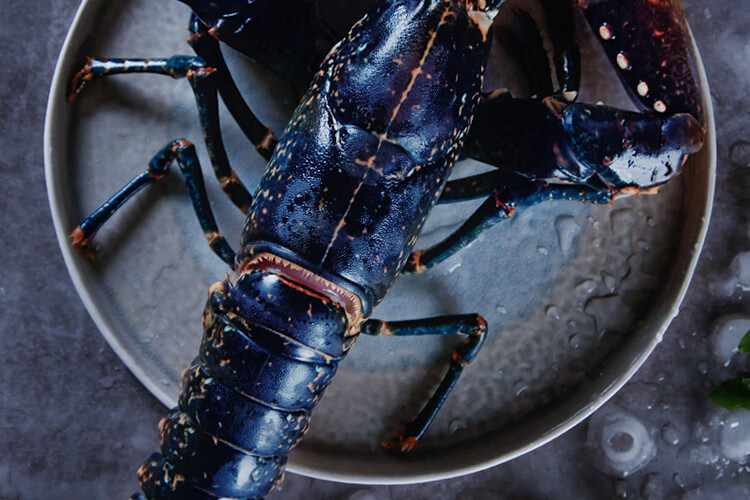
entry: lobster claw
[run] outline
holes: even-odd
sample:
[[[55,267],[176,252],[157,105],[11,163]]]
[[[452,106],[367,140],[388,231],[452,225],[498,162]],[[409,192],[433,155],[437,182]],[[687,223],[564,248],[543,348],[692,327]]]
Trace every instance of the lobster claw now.
[[[706,118],[701,101],[697,69],[694,63],[696,59],[685,17],[677,0],[576,0],[618,74],[634,101],[645,109],[666,115],[688,113],[695,117],[705,129]]]
[[[463,149],[464,155],[533,181],[586,185],[599,190],[634,194],[648,192],[676,175],[689,155],[702,147],[706,127],[692,44],[686,23],[677,0],[541,0],[549,25],[554,27],[549,34],[557,81],[548,91],[553,76],[545,53],[527,47],[542,46],[543,39],[534,20],[522,11],[515,14],[517,37],[524,42],[522,56],[534,95],[548,95],[543,99],[514,99],[505,90],[482,95]],[[578,50],[570,10],[575,3],[581,8],[626,87],[643,112],[637,113],[600,105],[573,103],[577,96]],[[492,182],[505,182],[507,176],[492,175]],[[492,186],[488,184],[476,193],[484,193]]]
[[[559,117],[563,140],[552,144],[558,168],[555,178],[580,183],[587,183],[595,175],[607,186],[622,192],[633,194],[649,190],[668,181],[677,174],[688,156],[702,147],[704,136],[702,126],[691,114],[683,113],[667,116],[635,113],[601,105],[579,104],[569,105],[560,112]]]
[[[668,116],[632,112],[606,106],[579,103],[568,104],[557,96],[543,99],[515,99],[508,93],[499,91],[481,98],[471,129],[464,144],[464,153],[470,157],[534,181],[581,184],[632,194],[647,192],[678,174],[688,155],[699,150],[703,143],[704,133],[701,124],[688,112]]]

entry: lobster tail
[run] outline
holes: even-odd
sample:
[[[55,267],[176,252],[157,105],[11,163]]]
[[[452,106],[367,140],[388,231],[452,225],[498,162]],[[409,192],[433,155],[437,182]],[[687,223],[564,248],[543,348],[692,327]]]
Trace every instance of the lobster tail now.
[[[351,341],[347,336],[348,322],[344,307],[301,284],[267,269],[254,269],[238,277],[232,277],[212,287],[204,314],[204,332],[199,357],[183,372],[179,404],[160,424],[161,453],[153,454],[137,472],[144,495],[150,499],[260,498],[271,490],[282,478],[287,455],[308,429],[310,413],[332,378]]]

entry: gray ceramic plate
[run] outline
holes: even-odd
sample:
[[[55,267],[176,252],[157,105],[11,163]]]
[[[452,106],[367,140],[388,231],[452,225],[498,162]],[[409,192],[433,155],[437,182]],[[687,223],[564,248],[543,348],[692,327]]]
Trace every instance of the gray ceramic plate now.
[[[489,320],[490,336],[478,359],[468,368],[421,445],[405,460],[383,453],[378,444],[417,412],[443,375],[454,339],[360,339],[317,409],[309,435],[290,457],[290,471],[337,481],[371,483],[401,483],[434,480],[472,472],[512,459],[549,441],[586,418],[629,379],[660,340],[686,292],[706,231],[714,188],[715,138],[708,87],[699,63],[710,128],[705,148],[691,159],[685,173],[656,196],[625,198],[608,207],[559,202],[528,209],[489,231],[470,247],[425,275],[401,278],[374,316],[385,319],[428,317],[437,314],[479,312]],[[114,57],[155,57],[190,52],[185,42],[188,11],[181,3],[155,0],[84,0],[68,35],[57,66],[49,100],[45,136],[46,173],[51,207],[62,251],[75,286],[98,327],[122,360],[153,394],[168,406],[175,405],[180,371],[194,358],[200,337],[200,316],[208,287],[227,271],[204,244],[179,175],[141,195],[100,232],[98,262],[86,262],[69,248],[65,235],[112,193],[140,171],[153,154],[169,140],[180,137],[201,141],[192,96],[186,82],[152,75],[125,76],[94,82],[72,106],[65,101],[65,86],[85,54]],[[280,131],[296,102],[284,83],[236,54],[227,54],[249,100],[265,121]],[[599,50],[589,38],[584,43],[586,70],[581,99],[628,107],[628,100]],[[224,133],[233,165],[248,186],[257,182],[265,165],[228,117],[224,116]],[[469,203],[439,207],[430,219],[420,247],[442,237],[477,206]],[[243,219],[207,175],[209,190],[221,228],[236,248]],[[478,166],[461,165],[456,173],[463,174]],[[205,167],[209,162],[201,146],[201,159]]]

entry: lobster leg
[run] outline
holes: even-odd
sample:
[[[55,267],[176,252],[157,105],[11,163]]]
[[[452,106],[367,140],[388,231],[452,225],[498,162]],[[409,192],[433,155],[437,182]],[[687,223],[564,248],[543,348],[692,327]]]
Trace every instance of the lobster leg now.
[[[383,444],[385,448],[398,450],[404,452],[411,450],[426,431],[445,401],[448,395],[456,383],[464,367],[475,358],[485,340],[487,325],[483,317],[477,314],[455,315],[416,320],[389,322],[373,319],[366,321],[361,328],[361,333],[373,336],[455,335],[467,335],[466,339],[453,350],[448,371],[436,391],[415,419],[410,422],[397,436]]]
[[[559,95],[568,101],[576,100],[580,86],[580,52],[575,37],[572,6],[567,0],[541,0],[548,27],[548,38],[552,47],[551,62],[536,22],[528,12],[520,10],[513,10],[513,23],[507,27],[499,27],[495,30],[497,39],[506,51],[514,54],[523,71],[527,77],[529,94],[538,96]],[[553,66],[556,78],[551,78]]]
[[[497,170],[449,181],[446,185],[437,204],[453,203],[458,202],[467,201],[488,196],[500,186],[502,186],[502,179],[506,173],[500,170]]]
[[[90,260],[94,259],[93,237],[103,224],[129,199],[142,188],[163,179],[172,161],[176,160],[183,175],[197,218],[210,247],[220,258],[233,268],[235,253],[218,230],[205,189],[199,161],[193,144],[183,139],[179,139],[169,143],[152,158],[146,171],[137,176],[82,222],[69,236],[71,243],[76,247]]]
[[[171,76],[175,78],[186,77],[191,85],[194,93],[199,114],[199,119],[204,135],[206,145],[216,177],[226,195],[243,213],[247,213],[252,197],[230,166],[222,139],[219,123],[217,89],[221,87],[222,78],[220,73],[213,67],[206,64],[202,58],[186,56],[174,56],[167,59],[107,59],[89,58],[88,62],[73,78],[68,98],[71,102],[81,91],[86,84],[93,79],[115,74],[134,73],[153,73]],[[249,137],[260,154],[268,160],[276,142],[273,132],[259,122],[248,108],[247,114],[243,122],[253,135]]]
[[[553,49],[553,59],[558,87],[557,92],[570,102],[576,99],[580,86],[580,52],[575,33],[575,26],[571,2],[563,0],[540,0],[548,20],[549,36]]]
[[[493,187],[490,195],[480,207],[455,231],[445,239],[426,250],[413,251],[401,272],[405,274],[418,274],[445,260],[477,239],[481,233],[513,215],[516,208],[531,206],[547,200],[564,200],[581,201],[605,204],[610,202],[614,196],[609,190],[598,190],[587,186],[575,184],[567,185],[555,185],[540,181],[532,181],[516,176],[515,185],[502,175],[507,173],[498,171],[454,181],[460,183],[453,192],[457,197],[450,201],[461,201],[478,197],[477,193],[484,193],[488,188]]]
[[[193,10],[190,29],[194,33],[204,31],[284,78],[300,97],[304,94],[325,56],[340,38],[322,21],[316,0],[247,0],[218,2],[214,0],[180,0]]]
[[[210,35],[205,25],[193,14],[190,21],[190,29],[191,35],[188,42],[198,56],[202,58],[212,68],[216,69],[215,77],[216,87],[232,116],[247,138],[255,145],[257,150],[268,161],[277,143],[276,138],[270,128],[266,127],[255,117],[239,91],[226,64],[217,40]]]
[[[445,260],[475,240],[480,234],[500,221],[512,216],[514,209],[501,201],[498,193],[494,192],[460,227],[445,239],[426,250],[413,251],[401,272],[403,274],[418,274]]]

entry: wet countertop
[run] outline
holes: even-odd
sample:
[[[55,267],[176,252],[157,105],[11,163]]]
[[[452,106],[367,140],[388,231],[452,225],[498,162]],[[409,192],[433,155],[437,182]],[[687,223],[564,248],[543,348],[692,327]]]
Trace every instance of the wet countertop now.
[[[540,449],[494,469],[455,479],[419,485],[365,487],[332,483],[291,474],[268,499],[340,499],[344,500],[552,498],[750,498],[750,464],[744,461],[750,449],[750,418],[746,412],[729,413],[708,402],[710,387],[747,369],[750,362],[731,351],[750,316],[750,229],[747,206],[750,196],[750,116],[747,96],[750,91],[750,14],[740,0],[706,3],[688,0],[682,4],[704,59],[716,114],[718,153],[718,173],[713,214],[704,250],[684,303],[660,345],[632,380],[592,418]],[[0,499],[73,498],[124,498],[136,489],[134,469],[156,446],[155,427],[165,408],[131,375],[99,334],[72,286],[55,239],[44,186],[42,136],[45,105],[54,64],[78,3],[74,1],[43,1],[31,3],[9,0],[6,11],[14,14],[0,35],[3,47],[0,152],[0,217],[2,229],[0,271],[0,363]]]

